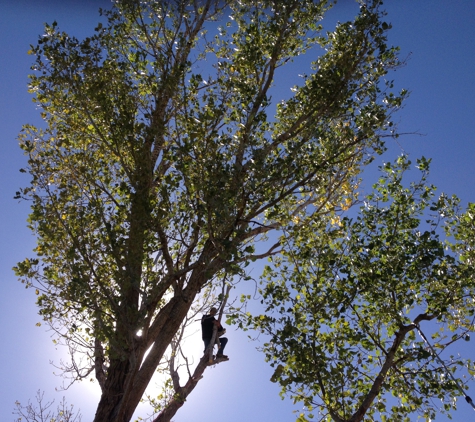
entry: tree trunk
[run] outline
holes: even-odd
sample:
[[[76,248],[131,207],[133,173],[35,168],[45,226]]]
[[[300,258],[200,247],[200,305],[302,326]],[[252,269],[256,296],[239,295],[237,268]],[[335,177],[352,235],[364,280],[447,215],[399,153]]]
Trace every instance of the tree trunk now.
[[[145,360],[139,345],[129,353],[129,362],[115,362],[109,369],[104,390],[99,403],[94,422],[128,422],[131,418],[154,374],[157,367],[190,308],[195,296],[210,275],[205,276],[204,270],[199,270],[199,274],[194,273],[190,278],[190,287],[193,291],[182,292],[182,296],[171,300],[156,318],[163,320],[160,330],[152,335],[156,339]],[[206,360],[203,367],[200,362],[196,371],[199,378],[206,367]],[[183,391],[192,391],[195,385],[189,380]],[[130,359],[137,359],[138,364],[132,365]],[[216,272],[211,269],[211,273]]]
[[[109,368],[103,392],[96,411],[94,422],[106,422],[119,421],[118,416],[121,407],[121,403],[124,396],[124,388],[129,371],[129,361],[118,361],[111,364],[111,367]]]

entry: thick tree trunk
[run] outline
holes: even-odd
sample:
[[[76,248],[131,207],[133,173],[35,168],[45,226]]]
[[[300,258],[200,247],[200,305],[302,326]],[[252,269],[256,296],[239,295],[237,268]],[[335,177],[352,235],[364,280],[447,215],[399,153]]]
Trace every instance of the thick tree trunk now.
[[[156,337],[157,339],[153,345],[146,359],[142,362],[143,354],[138,347],[129,353],[129,357],[127,361],[112,363],[108,371],[105,386],[95,415],[94,422],[129,422],[140,400],[167,348],[177,331],[191,304],[180,300],[168,313],[168,317],[163,327]],[[135,360],[135,365],[131,364],[131,360]]]
[[[104,390],[96,412],[94,422],[128,422],[131,418],[153,376],[158,365],[189,310],[196,294],[209,278],[219,269],[222,264],[218,258],[212,267],[203,266],[209,271],[200,270],[192,274],[188,286],[180,297],[175,297],[165,306],[157,317],[161,321],[159,330],[153,333],[153,337],[156,339],[146,358],[142,361],[143,353],[137,348],[129,353],[129,360],[134,359],[138,360],[136,364],[132,365],[128,362],[117,362],[109,368]],[[189,381],[184,389],[191,392],[194,387],[193,381]],[[197,368],[198,374],[202,367],[201,361]],[[203,370],[207,367],[205,363]]]
[[[126,383],[127,376],[129,372],[129,361],[125,361],[112,363],[109,369],[103,393],[99,402],[94,420],[94,422],[110,422],[118,420],[118,414],[121,406],[120,405],[124,395],[124,386]]]

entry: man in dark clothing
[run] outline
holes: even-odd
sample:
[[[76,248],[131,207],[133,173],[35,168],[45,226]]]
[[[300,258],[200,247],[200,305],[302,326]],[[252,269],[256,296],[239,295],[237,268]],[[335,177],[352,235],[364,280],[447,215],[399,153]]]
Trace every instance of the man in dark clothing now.
[[[217,309],[213,307],[210,310],[208,315],[204,315],[201,320],[202,334],[202,338],[204,342],[205,352],[212,339],[214,325],[217,326],[217,336],[216,340],[219,345],[219,348],[217,353],[216,358],[229,358],[223,354],[224,349],[228,341],[228,339],[224,337],[220,337],[220,335],[223,335],[225,331],[221,324],[216,320],[215,316],[217,312]]]

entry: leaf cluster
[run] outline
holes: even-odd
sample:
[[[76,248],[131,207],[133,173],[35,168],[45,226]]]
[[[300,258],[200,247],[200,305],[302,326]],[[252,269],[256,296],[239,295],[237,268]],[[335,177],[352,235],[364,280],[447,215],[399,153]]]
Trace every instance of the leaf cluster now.
[[[473,329],[473,299],[474,279],[473,268],[466,265],[467,257],[459,250],[468,251],[470,241],[472,204],[464,214],[459,209],[457,198],[442,195],[434,199],[435,188],[427,183],[429,160],[417,160],[422,179],[407,185],[403,181],[403,175],[410,167],[410,161],[402,155],[394,164],[388,163],[381,168],[382,175],[354,218],[320,219],[291,234],[284,256],[272,260],[263,277],[261,292],[266,314],[250,318],[246,323],[270,335],[264,347],[267,359],[275,369],[272,381],[281,384],[283,394],[288,393],[296,400],[304,403],[312,420],[316,409],[320,420],[348,421],[369,420],[408,420],[413,412],[432,419],[438,411],[448,411],[455,406],[455,398],[461,394],[446,368],[454,374],[461,369],[472,369],[471,361],[443,351],[450,345],[461,339],[467,339],[467,333]],[[441,366],[417,331],[423,323],[433,332],[432,340],[439,355],[443,353],[445,367]],[[457,236],[443,238],[444,230]],[[441,400],[443,405],[441,410],[434,400]]]

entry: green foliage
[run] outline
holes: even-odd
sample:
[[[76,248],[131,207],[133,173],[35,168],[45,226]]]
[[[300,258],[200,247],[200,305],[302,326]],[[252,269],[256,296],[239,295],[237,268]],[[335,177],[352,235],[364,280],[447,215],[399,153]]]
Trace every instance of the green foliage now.
[[[44,130],[26,125],[19,139],[26,154],[32,183],[17,194],[33,202],[28,224],[38,238],[36,257],[19,263],[16,270],[21,280],[38,289],[38,303],[42,316],[70,346],[76,363],[71,366],[74,380],[86,377],[93,371],[103,391],[96,420],[128,420],[201,288],[217,283],[225,275],[242,274],[248,262],[280,252],[278,244],[257,255],[253,246],[273,230],[285,229],[299,240],[309,220],[318,221],[321,215],[353,202],[353,190],[360,168],[384,148],[383,137],[392,135],[390,116],[406,95],[390,93],[391,83],[382,83],[389,69],[397,66],[396,50],[386,45],[387,26],[377,0],[365,2],[353,22],[342,23],[332,32],[323,31],[320,22],[331,3],[306,0],[225,2],[210,0],[202,2],[182,1],[118,1],[112,11],[103,11],[107,24],[99,24],[93,36],[80,41],[59,30],[57,23],[46,25],[45,33],[29,52],[37,57],[29,88],[45,122]],[[311,52],[315,60],[292,96],[272,101],[274,76],[297,56]]]
[[[302,401],[307,408],[319,408],[320,420],[349,421],[372,420],[397,421],[407,420],[414,412],[432,420],[437,412],[455,408],[455,399],[460,393],[444,368],[439,365],[416,330],[419,324],[433,320],[427,327],[436,331],[432,336],[437,352],[442,353],[447,346],[466,337],[473,326],[475,275],[472,265],[466,264],[471,258],[473,235],[473,205],[464,213],[459,212],[457,199],[444,196],[434,199],[435,188],[426,182],[430,161],[423,158],[417,161],[422,179],[407,186],[403,182],[403,175],[410,167],[410,162],[402,155],[395,164],[387,163],[381,169],[382,175],[364,201],[355,218],[319,218],[288,233],[286,252],[282,257],[273,259],[263,278],[262,296],[267,316],[253,318],[246,323],[271,335],[264,347],[267,359],[275,369],[271,381],[280,383],[283,394],[287,393],[297,401]],[[445,364],[454,373],[462,368],[473,368],[472,362],[444,352]],[[452,243],[445,243],[440,236],[442,228],[452,235]],[[433,399],[442,400],[443,406],[440,410]]]

